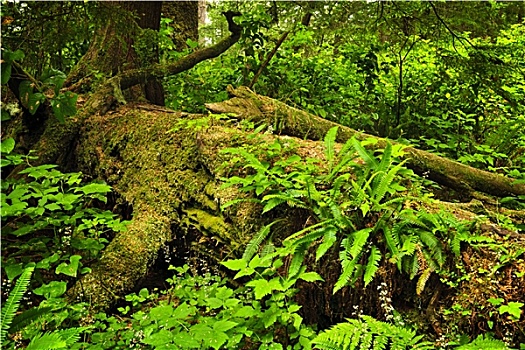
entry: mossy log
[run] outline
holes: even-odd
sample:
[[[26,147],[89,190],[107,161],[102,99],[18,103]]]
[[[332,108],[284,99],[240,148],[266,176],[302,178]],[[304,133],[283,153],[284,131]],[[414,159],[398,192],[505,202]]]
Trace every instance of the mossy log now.
[[[321,140],[331,127],[340,126],[336,141],[344,143],[352,137],[362,140],[373,136],[337,124],[289,106],[279,101],[255,93],[245,87],[234,89],[230,87],[228,91],[232,99],[223,102],[206,104],[207,108],[214,113],[233,113],[240,118],[246,118],[256,122],[263,122],[274,126],[277,133],[315,140]],[[417,173],[424,175],[433,180],[448,187],[453,188],[467,194],[475,190],[495,196],[500,197],[525,194],[525,184],[517,183],[514,179],[498,174],[480,170],[412,147],[406,147],[407,165]],[[376,147],[385,148],[385,140],[379,138]]]

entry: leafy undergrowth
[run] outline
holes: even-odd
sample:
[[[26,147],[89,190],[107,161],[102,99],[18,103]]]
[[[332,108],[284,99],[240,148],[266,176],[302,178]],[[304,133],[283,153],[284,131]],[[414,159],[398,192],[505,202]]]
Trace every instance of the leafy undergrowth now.
[[[480,221],[464,221],[445,211],[426,211],[424,203],[432,201],[418,194],[421,181],[398,160],[403,148],[389,145],[377,156],[364,147],[368,141],[350,140],[341,148],[335,146],[336,127],[325,136],[323,160],[281,155],[290,151],[271,144],[266,147],[227,149],[224,153],[236,155],[226,167],[236,175],[224,179],[224,187],[236,186],[242,191],[252,194],[266,214],[304,210],[310,217],[309,225],[286,237],[278,237],[279,220],[263,227],[247,246],[241,258],[224,261],[221,265],[236,274],[229,277],[198,273],[188,265],[173,268],[174,276],[167,281],[171,287],[163,291],[144,290],[128,295],[115,313],[92,313],[89,303],[67,301],[64,292],[79,273],[89,273],[89,268],[79,261],[95,261],[107,240],[103,230],[125,229],[125,225],[111,214],[91,207],[91,200],[104,201],[109,187],[103,183],[81,184],[81,174],[62,174],[51,166],[29,167],[22,171],[29,178],[3,182],[2,195],[3,252],[15,252],[2,257],[7,280],[18,279],[2,309],[2,346],[35,349],[113,349],[117,348],[248,349],[354,349],[397,348],[401,349],[474,348],[509,349],[523,341],[523,293],[524,287],[523,241],[511,221],[505,223],[506,229]],[[12,140],[1,143],[6,167],[23,161],[23,157],[12,154]],[[325,313],[328,303],[339,310],[330,322],[312,322],[311,312]],[[37,295],[35,307],[23,302],[28,290]],[[223,204],[223,209],[237,206],[239,200]],[[333,298],[324,304],[315,302],[331,294]]]

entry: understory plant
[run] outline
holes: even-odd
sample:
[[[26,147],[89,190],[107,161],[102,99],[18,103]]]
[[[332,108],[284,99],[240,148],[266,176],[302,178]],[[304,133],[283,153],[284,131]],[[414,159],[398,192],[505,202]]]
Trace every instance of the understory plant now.
[[[80,274],[90,273],[89,264],[96,260],[114,232],[125,230],[126,224],[109,211],[98,209],[96,205],[107,201],[106,196],[112,188],[103,182],[82,183],[82,173],[61,173],[55,165],[32,166],[28,163],[36,158],[14,153],[15,141],[9,137],[1,143],[1,166],[3,171],[11,170],[24,164],[28,166],[3,180],[1,185],[2,255],[2,288],[4,292],[18,278],[15,288],[9,295],[8,303],[2,304],[2,346],[24,343],[32,349],[69,348],[87,328],[77,327],[80,319],[86,315],[89,305],[80,302],[70,303],[64,297],[64,293]],[[25,298],[24,304],[19,307],[21,298]],[[23,296],[31,291],[33,296]],[[15,313],[21,314],[12,319]]]
[[[403,146],[386,143],[384,148],[377,157],[366,149],[367,144],[378,141],[370,140],[360,142],[353,137],[337,151],[335,142],[337,131],[337,126],[328,131],[324,140],[324,160],[314,159],[302,159],[298,156],[278,157],[272,164],[270,160],[258,160],[257,155],[240,148],[228,149],[223,152],[235,155],[234,161],[249,171],[243,176],[233,176],[225,179],[224,187],[237,185],[241,191],[249,192],[254,191],[258,201],[263,205],[263,214],[283,205],[307,210],[314,219],[312,224],[284,239],[284,245],[291,248],[292,259],[287,271],[292,277],[300,270],[309,248],[315,244],[315,260],[319,261],[337,242],[342,272],[334,287],[334,293],[348,285],[353,285],[362,278],[365,287],[372,281],[383,258],[395,263],[399,270],[410,274],[411,278],[419,275],[418,294],[423,290],[426,281],[432,272],[437,272],[444,267],[446,260],[444,241],[460,233],[467,236],[468,231],[452,229],[452,227],[464,227],[451,217],[443,214],[433,214],[406,206],[405,202],[415,199],[404,184],[414,173],[403,166],[405,162],[397,160],[403,153]],[[259,249],[269,231],[264,229],[249,243],[250,250]],[[223,209],[244,200],[240,199],[224,204]],[[261,158],[273,158],[262,153]]]

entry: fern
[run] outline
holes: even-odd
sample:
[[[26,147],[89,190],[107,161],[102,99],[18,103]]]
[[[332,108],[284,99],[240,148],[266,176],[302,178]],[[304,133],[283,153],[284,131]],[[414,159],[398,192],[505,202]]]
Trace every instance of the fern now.
[[[367,243],[369,235],[372,230],[372,228],[366,228],[355,232],[352,234],[353,238],[353,242],[352,245],[349,250],[349,254],[354,258],[362,253],[364,245]]]
[[[1,319],[0,321],[1,325],[0,336],[0,346],[4,342],[17,311],[19,307],[20,302],[28,288],[29,284],[31,280],[31,276],[34,270],[34,266],[26,267],[18,279],[15,286],[9,295],[8,299],[4,305],[2,305],[1,315]]]
[[[375,170],[378,168],[379,164],[373,155],[370,154],[361,144],[357,139],[353,138],[352,137],[351,141],[354,148],[370,169]]]
[[[403,167],[403,165],[406,161],[405,160],[388,171],[385,176],[382,177],[380,182],[378,186],[373,189],[372,197],[375,203],[378,204],[382,201],[387,191],[389,191],[391,185],[394,179],[397,174]]]
[[[302,244],[298,246],[297,246],[294,253],[288,269],[288,277],[291,278],[296,276],[299,272],[303,263],[304,259],[305,256],[309,246],[309,244]]]
[[[347,322],[338,324],[330,329],[322,332],[312,341],[316,348],[321,350],[328,349],[354,350],[355,349],[363,350],[370,349],[384,349],[388,347],[390,349],[433,349],[433,346],[428,342],[421,341],[422,337],[417,335],[413,331],[397,326],[376,320],[369,316],[362,316],[361,319],[348,319]]]
[[[426,269],[425,269],[419,278],[416,285],[416,291],[417,295],[421,295],[425,287],[426,283],[431,275],[433,271],[433,269],[432,268],[428,268]]]
[[[334,286],[333,293],[334,294],[341,289],[347,285],[350,281],[355,272],[357,263],[361,257],[361,254],[353,258],[350,255],[350,238],[345,238],[341,244],[342,249],[339,254],[342,270],[340,275],[337,281]]]
[[[470,343],[458,347],[454,350],[477,350],[481,349],[502,350],[511,350],[504,342],[500,340],[494,339],[488,335],[479,335],[475,340]]]
[[[332,127],[326,134],[324,140],[325,152],[325,156],[329,166],[329,171],[331,172],[332,171],[335,155],[335,151],[334,149],[336,137],[338,129],[337,125],[336,127]]]
[[[36,307],[38,308],[33,308],[25,311],[21,314],[16,316],[13,320],[9,330],[10,334],[16,332],[20,330],[27,325],[41,316],[49,312],[54,309],[51,307]]]
[[[283,220],[276,220],[270,224],[263,227],[250,241],[247,245],[242,257],[245,261],[249,262],[252,258],[258,251],[262,242],[266,239],[270,232],[271,226]]]
[[[26,349],[32,350],[51,349],[62,349],[66,348],[67,344],[65,340],[61,338],[59,334],[55,332],[50,333],[44,333],[35,335]]]
[[[321,230],[323,234],[323,241],[319,246],[316,252],[316,261],[318,261],[333,245],[336,242],[337,238],[337,233],[338,231],[336,227],[332,225],[329,225],[320,229]]]
[[[392,146],[390,142],[387,142],[387,144],[383,152],[380,164],[376,170],[378,172],[386,172],[392,161]]]
[[[374,245],[373,245],[371,249],[367,264],[365,269],[364,276],[365,287],[372,281],[379,267],[379,263],[382,259],[382,255],[378,248]]]
[[[91,327],[76,327],[62,330],[58,330],[50,333],[39,334],[33,337],[26,350],[58,349],[71,348],[80,338],[80,334]]]

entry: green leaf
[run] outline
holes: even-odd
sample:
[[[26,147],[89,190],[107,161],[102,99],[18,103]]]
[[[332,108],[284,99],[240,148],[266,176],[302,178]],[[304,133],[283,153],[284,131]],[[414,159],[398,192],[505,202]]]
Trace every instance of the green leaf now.
[[[36,93],[31,93],[28,98],[27,107],[29,111],[32,115],[34,115],[40,106],[45,100],[45,96],[42,93],[38,92]]]
[[[329,165],[329,173],[333,167],[333,164],[335,156],[335,151],[334,149],[336,137],[338,129],[338,127],[336,126],[330,129],[326,134],[324,139],[325,153],[326,160],[328,161]]]
[[[308,273],[303,273],[299,274],[298,279],[301,279],[307,282],[322,281],[324,280],[322,278],[318,273],[314,272],[306,272]]]
[[[247,261],[243,259],[233,259],[235,260],[230,260],[220,263],[229,269],[235,271],[237,271],[243,269],[247,267]]]
[[[67,342],[63,339],[60,336],[57,332],[50,333],[38,334],[33,338],[29,344],[26,349],[32,350],[53,349],[65,349],[67,346]]]
[[[507,313],[508,313],[515,319],[520,319],[521,313],[522,312],[521,308],[522,308],[524,304],[519,302],[509,302],[508,305],[504,305],[500,306],[498,310],[500,314]]]
[[[0,64],[0,66],[1,74],[0,72],[1,80],[2,81],[0,81],[2,85],[6,85],[7,84],[9,80],[11,75],[12,67],[11,63],[8,63],[7,62]]]
[[[244,306],[236,312],[233,316],[235,317],[248,318],[252,317],[256,315],[256,311],[250,306]]]
[[[353,138],[351,140],[353,146],[356,150],[361,158],[365,161],[369,168],[374,170],[378,168],[379,164],[373,155],[370,154],[361,144],[357,139]]]
[[[195,312],[195,308],[194,307],[190,307],[188,304],[184,303],[178,306],[174,311],[171,317],[175,319],[184,319],[188,317],[191,314]]]
[[[174,310],[172,305],[160,305],[151,309],[149,314],[151,319],[156,322],[161,323],[167,322],[172,316]]]
[[[76,108],[76,102],[79,95],[69,92],[64,94],[60,94],[51,100],[51,105],[56,118],[58,119],[60,123],[64,123],[64,116],[71,116],[75,115],[77,111]]]
[[[214,323],[212,328],[216,331],[223,332],[225,332],[231,329],[237,325],[239,324],[236,322],[224,320],[222,320]]]
[[[74,192],[78,192],[80,191],[87,195],[87,194],[91,194],[96,193],[105,194],[109,192],[111,192],[111,186],[110,186],[105,183],[91,183],[84,186],[76,188]]]
[[[67,283],[63,281],[53,281],[49,283],[41,286],[42,287],[37,288],[33,291],[36,295],[40,295],[45,297],[47,299],[55,298],[59,297],[65,293],[67,289]]]
[[[365,228],[367,229],[362,229],[353,233],[353,240],[352,245],[349,252],[352,257],[353,258],[354,258],[361,254],[364,246],[367,242],[369,235],[372,230],[372,228]]]
[[[161,329],[159,332],[151,334],[143,340],[141,341],[146,344],[156,346],[162,346],[167,344],[171,344],[173,340],[173,333],[166,329]]]
[[[381,261],[382,255],[378,248],[374,245],[373,245],[371,249],[371,250],[365,270],[364,277],[365,287],[372,281],[379,267],[379,262]]]
[[[30,81],[25,80],[20,83],[19,87],[20,101],[23,106],[27,108],[29,103],[29,99],[33,92],[33,87]]]
[[[64,262],[59,265],[55,270],[56,275],[57,274],[62,273],[68,276],[75,277],[77,276],[77,272],[79,267],[79,261],[83,258],[79,255],[74,255],[70,257],[70,264],[68,264]]]
[[[15,142],[13,138],[8,138],[4,140],[3,140],[0,145],[0,152],[3,154],[9,154],[13,151],[15,144]]]
[[[333,245],[337,240],[337,233],[338,231],[336,227],[331,225],[329,225],[325,227],[320,229],[323,233],[323,240],[321,244],[319,246],[316,252],[316,261],[318,261]]]
[[[40,78],[40,80],[45,84],[55,85],[55,95],[59,95],[59,91],[62,87],[67,77],[66,74],[56,69],[50,68],[44,71]]]
[[[1,113],[0,117],[0,121],[5,122],[3,121],[7,121],[11,119],[11,114],[7,111],[3,109],[1,109],[0,112]]]
[[[34,266],[30,266],[25,268],[18,280],[13,289],[9,294],[9,296],[6,302],[2,303],[1,312],[0,345],[4,343],[5,338],[7,335],[11,324],[18,310],[20,302],[28,287],[31,280],[31,276],[34,270]]]

